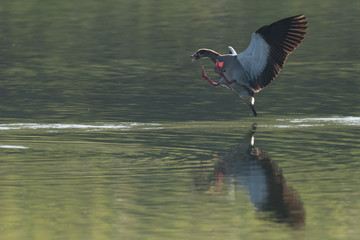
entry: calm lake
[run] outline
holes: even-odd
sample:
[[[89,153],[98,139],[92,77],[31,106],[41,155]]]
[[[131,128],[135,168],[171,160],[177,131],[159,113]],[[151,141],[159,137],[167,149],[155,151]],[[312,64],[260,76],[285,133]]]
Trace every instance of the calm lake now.
[[[243,1],[235,0],[213,1],[154,1],[150,0],[56,1],[1,1],[0,10],[0,239],[15,240],[84,239],[252,239],[357,239],[360,234],[360,87],[359,1]],[[257,119],[240,98],[225,88],[215,88],[202,80],[200,64],[204,64],[210,77],[216,79],[211,62],[206,59],[193,63],[189,56],[202,46],[227,54],[229,44],[239,52],[247,47],[252,33],[262,26],[301,13],[308,17],[309,31],[304,41],[289,58],[282,72],[270,86],[256,95]]]

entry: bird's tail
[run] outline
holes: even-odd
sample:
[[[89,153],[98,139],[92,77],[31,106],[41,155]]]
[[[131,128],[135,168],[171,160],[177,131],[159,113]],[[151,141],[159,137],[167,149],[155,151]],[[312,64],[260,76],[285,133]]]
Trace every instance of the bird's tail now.
[[[251,109],[255,117],[257,116],[257,113],[254,106],[255,100],[256,99],[252,96],[249,96],[245,101],[247,104]]]
[[[252,110],[255,117],[257,117],[257,113],[253,105],[249,107],[252,109],[250,110]]]

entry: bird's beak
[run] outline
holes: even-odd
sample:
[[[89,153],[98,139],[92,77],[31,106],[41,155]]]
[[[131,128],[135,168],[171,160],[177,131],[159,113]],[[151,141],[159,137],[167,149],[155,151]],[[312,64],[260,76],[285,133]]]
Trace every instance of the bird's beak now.
[[[194,62],[200,58],[198,53],[197,52],[195,53],[192,55],[191,54],[192,62]]]

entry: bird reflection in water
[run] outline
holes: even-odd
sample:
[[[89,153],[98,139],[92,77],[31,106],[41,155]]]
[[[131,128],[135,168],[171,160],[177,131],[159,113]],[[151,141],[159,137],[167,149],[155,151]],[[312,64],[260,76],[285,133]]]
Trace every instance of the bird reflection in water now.
[[[237,189],[237,186],[245,187],[249,194],[251,201],[258,210],[268,217],[270,214],[270,219],[275,221],[288,223],[292,227],[299,230],[305,226],[305,210],[297,192],[287,184],[281,169],[278,164],[271,160],[263,151],[258,148],[254,147],[254,135],[256,128],[256,124],[254,124],[251,129],[246,135],[243,141],[222,156],[214,156],[217,161],[214,167],[212,158],[210,165],[208,161],[202,162],[202,172],[195,182],[199,190],[210,192],[233,191]],[[208,172],[210,167],[215,170]]]

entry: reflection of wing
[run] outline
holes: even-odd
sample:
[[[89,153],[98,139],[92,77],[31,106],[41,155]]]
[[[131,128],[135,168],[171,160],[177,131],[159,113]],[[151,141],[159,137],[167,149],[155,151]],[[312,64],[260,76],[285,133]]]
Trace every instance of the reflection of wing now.
[[[250,85],[254,92],[258,92],[269,84],[279,73],[283,67],[286,60],[289,54],[294,51],[297,46],[302,42],[306,33],[307,26],[306,17],[303,15],[298,15],[296,16],[287,18],[262,27],[252,34],[251,42],[246,50],[237,55],[237,58],[247,72],[249,76]]]
[[[285,179],[279,166],[268,157],[267,157],[265,153],[258,149],[254,149],[252,154],[256,156],[261,167],[266,177],[266,181],[268,188],[268,195],[266,200],[259,209],[263,211],[270,211],[274,212],[276,218],[281,221],[286,221],[292,226],[297,228],[301,228],[305,223],[305,211],[302,203],[299,196],[293,188],[287,184]]]
[[[244,162],[240,163],[242,165],[235,165],[236,170],[235,174],[235,178],[237,179],[236,183],[241,186],[246,187],[250,197],[250,201],[254,204],[254,206],[260,209],[264,204],[268,200],[269,190],[267,183],[267,179],[264,171],[258,162],[254,159],[250,159],[245,165]]]
[[[301,228],[305,223],[305,213],[302,202],[300,201],[299,196],[293,188],[287,184],[279,166],[274,162],[261,150],[253,146],[254,142],[254,136],[256,125],[253,125],[250,131],[245,136],[244,140],[234,147],[223,156],[215,156],[219,160],[214,167],[214,171],[209,176],[201,178],[206,182],[198,181],[198,185],[203,187],[207,184],[206,190],[226,191],[227,188],[231,193],[235,189],[246,189],[254,206],[263,212],[269,212],[274,216],[273,220],[284,222],[288,222],[293,228]]]

